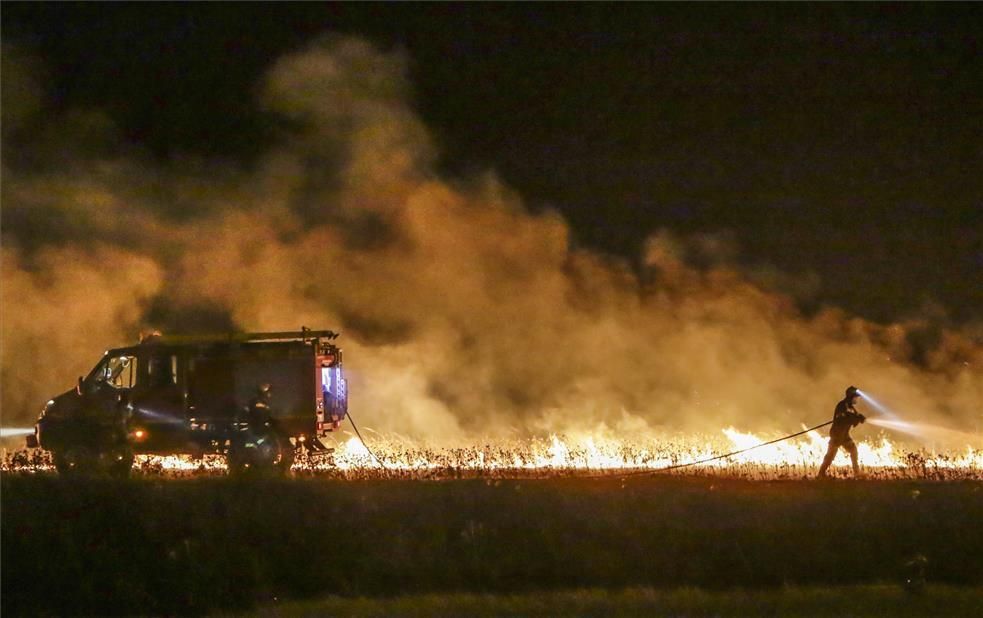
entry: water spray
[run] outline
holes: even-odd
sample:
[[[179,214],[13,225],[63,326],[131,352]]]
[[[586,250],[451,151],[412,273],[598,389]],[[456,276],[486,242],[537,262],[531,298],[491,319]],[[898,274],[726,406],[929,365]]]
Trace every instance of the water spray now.
[[[0,428],[0,438],[5,438],[22,437],[34,434],[34,427],[29,428]]]
[[[895,412],[866,392],[857,388],[857,392],[865,402],[878,412],[882,418],[875,418],[867,419],[871,424],[921,438],[925,438],[922,428],[918,425],[905,421]]]
[[[880,427],[914,436],[923,440],[930,439],[951,442],[961,442],[967,444],[980,443],[983,439],[980,435],[951,429],[941,426],[923,423],[915,423],[904,420],[895,412],[863,390],[857,389],[858,394],[873,408],[879,413],[882,417],[867,419],[867,422]]]
[[[883,415],[895,420],[900,421],[900,416],[892,410],[874,398],[868,393],[860,389],[857,389],[857,393],[873,408]]]
[[[869,423],[882,427],[921,438],[937,440],[944,442],[959,442],[971,445],[983,442],[983,436],[935,425],[883,419],[871,419]]]

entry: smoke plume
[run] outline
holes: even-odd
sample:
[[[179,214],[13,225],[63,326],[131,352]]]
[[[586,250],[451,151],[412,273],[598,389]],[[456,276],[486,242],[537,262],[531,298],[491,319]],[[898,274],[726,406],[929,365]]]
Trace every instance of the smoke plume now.
[[[654,230],[637,264],[572,246],[567,223],[556,213],[533,214],[492,172],[468,178],[444,178],[436,171],[439,149],[412,107],[405,58],[359,39],[330,37],[273,63],[262,85],[259,104],[285,120],[282,137],[249,168],[196,162],[157,163],[120,145],[107,118],[89,109],[46,118],[24,70],[4,74],[2,409],[4,425],[30,423],[46,398],[69,387],[108,347],[136,341],[139,331],[155,327],[170,331],[335,328],[343,333],[353,412],[362,425],[437,442],[528,432],[592,432],[634,437],[683,431],[716,431],[730,424],[748,430],[795,429],[827,419],[845,387],[854,383],[920,420],[967,429],[978,428],[983,398],[983,347],[978,336],[920,322],[877,325],[831,307],[805,315],[790,296],[770,285],[807,294],[817,285],[813,278],[795,279],[772,267],[746,272],[735,266],[736,240],[725,235],[682,236],[670,230]],[[8,121],[8,95],[25,102],[10,108],[17,118]],[[919,345],[917,334],[933,331],[931,346]]]

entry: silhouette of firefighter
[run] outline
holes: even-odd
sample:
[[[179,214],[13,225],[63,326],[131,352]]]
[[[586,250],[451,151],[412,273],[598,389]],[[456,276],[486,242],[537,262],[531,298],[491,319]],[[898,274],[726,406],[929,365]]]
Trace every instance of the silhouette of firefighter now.
[[[288,439],[282,435],[273,414],[272,401],[273,396],[271,384],[265,383],[258,386],[256,396],[251,399],[247,407],[245,420],[246,430],[242,439],[235,441],[230,450],[229,464],[231,473],[240,473],[247,468],[264,469],[276,469],[282,472],[288,471],[294,459],[294,449]]]
[[[856,410],[855,403],[859,395],[859,391],[855,386],[851,386],[846,390],[844,399],[837,403],[834,413],[830,434],[828,449],[818,473],[818,478],[825,478],[829,467],[841,446],[850,454],[854,474],[855,478],[860,475],[858,459],[858,452],[857,447],[850,435],[850,429],[864,422],[867,418]]]
[[[238,420],[243,423],[244,427],[237,439],[233,440],[229,455],[230,471],[242,471],[248,468],[260,468],[273,457],[274,434],[272,412],[272,389],[270,384],[263,383],[257,387],[256,394],[248,403],[244,410],[244,416],[239,416]]]
[[[250,432],[257,437],[265,435],[271,432],[273,428],[272,407],[272,387],[270,383],[265,383],[258,386],[256,396],[249,401],[247,419]]]

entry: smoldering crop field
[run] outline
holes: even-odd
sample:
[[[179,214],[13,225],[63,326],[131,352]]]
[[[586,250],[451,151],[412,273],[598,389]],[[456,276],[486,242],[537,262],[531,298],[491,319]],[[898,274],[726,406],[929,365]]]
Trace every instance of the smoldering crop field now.
[[[972,481],[944,482],[908,481],[755,482],[704,477],[641,476],[624,478],[482,479],[442,481],[343,481],[319,478],[237,480],[224,477],[200,477],[177,482],[142,475],[128,481],[65,479],[50,475],[7,475],[2,478],[3,615],[74,614],[184,614],[243,610],[305,600],[443,594],[554,595],[577,589],[601,590],[702,588],[707,589],[895,585],[908,562],[922,555],[929,585],[957,586],[960,599],[983,586],[983,483]]]
[[[801,437],[776,438],[776,434],[752,434],[727,427],[719,436],[696,435],[643,439],[613,439],[600,436],[548,435],[506,439],[489,437],[455,445],[419,442],[403,437],[372,432],[371,448],[352,433],[329,441],[333,452],[316,456],[306,451],[299,452],[290,472],[294,476],[341,480],[539,479],[563,477],[624,477],[657,473],[748,480],[804,480],[814,478],[827,448],[828,438],[816,430],[809,430]],[[879,437],[857,441],[863,476],[871,480],[927,480],[936,481],[983,480],[983,451],[968,444],[943,450],[890,440],[883,432]],[[218,453],[195,457],[188,455],[137,455],[132,473],[143,478],[188,479],[227,475],[226,458]],[[0,472],[31,474],[54,474],[54,463],[50,453],[40,449],[23,449],[15,440],[0,452]],[[851,474],[848,455],[839,453],[830,471],[833,476],[846,477]]]

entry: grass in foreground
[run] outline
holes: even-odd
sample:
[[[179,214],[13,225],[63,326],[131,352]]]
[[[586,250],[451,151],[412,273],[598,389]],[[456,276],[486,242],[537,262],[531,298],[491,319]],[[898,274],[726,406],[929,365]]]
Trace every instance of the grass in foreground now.
[[[68,479],[0,475],[3,504],[0,510],[1,614],[5,615],[187,615],[218,611],[243,611],[269,606],[273,599],[392,598],[398,595],[459,594],[521,595],[524,604],[556,590],[781,589],[785,587],[863,586],[898,580],[909,561],[922,556],[927,582],[958,586],[983,586],[983,484],[972,482],[756,482],[687,478],[578,479],[439,482],[399,481],[345,482],[311,479],[237,481],[223,477],[174,482],[159,480]]]
[[[252,615],[264,617],[339,616],[363,617],[414,616],[779,616],[881,617],[926,616],[939,617],[978,616],[983,604],[983,588],[969,588],[930,586],[918,594],[907,593],[896,585],[853,587],[796,587],[765,590],[736,590],[716,591],[694,588],[667,590],[640,588],[612,591],[594,589],[515,595],[441,594],[404,596],[387,599],[358,598],[354,599],[334,598],[264,607]]]

